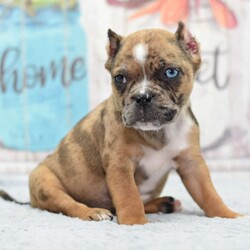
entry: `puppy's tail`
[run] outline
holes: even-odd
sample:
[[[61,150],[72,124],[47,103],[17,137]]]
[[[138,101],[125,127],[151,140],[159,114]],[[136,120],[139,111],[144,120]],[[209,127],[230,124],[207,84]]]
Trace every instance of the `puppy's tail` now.
[[[11,197],[11,196],[4,191],[2,190],[0,190],[0,198],[1,196],[4,200],[8,201],[13,202],[20,205],[30,205],[30,203],[28,202],[20,202]]]

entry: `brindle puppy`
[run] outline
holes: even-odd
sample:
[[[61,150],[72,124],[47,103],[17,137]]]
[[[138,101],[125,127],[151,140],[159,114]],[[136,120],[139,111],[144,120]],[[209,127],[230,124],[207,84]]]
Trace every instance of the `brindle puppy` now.
[[[180,23],[175,35],[164,30],[156,29],[141,30],[126,37],[121,37],[109,29],[108,59],[106,63],[106,68],[111,74],[113,94],[77,124],[61,142],[53,154],[47,157],[30,175],[30,193],[32,206],[54,212],[58,212],[85,220],[94,220],[99,221],[113,218],[110,211],[116,212],[120,224],[144,224],[148,221],[144,213],[171,212],[179,209],[181,203],[170,197],[158,198],[167,179],[168,174],[171,168],[176,169],[187,189],[195,201],[205,212],[206,216],[212,217],[216,216],[228,218],[234,218],[240,215],[228,209],[213,187],[208,170],[200,151],[198,124],[192,112],[189,99],[193,86],[194,77],[200,65],[200,52],[199,45],[189,32],[183,23]]]

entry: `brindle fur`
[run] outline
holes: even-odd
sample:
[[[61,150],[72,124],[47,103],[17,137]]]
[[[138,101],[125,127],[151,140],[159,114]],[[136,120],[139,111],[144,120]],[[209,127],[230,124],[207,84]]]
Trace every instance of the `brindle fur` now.
[[[116,211],[119,223],[126,224],[143,224],[147,222],[144,212],[161,212],[164,201],[157,199],[166,181],[168,173],[163,176],[156,187],[150,194],[150,202],[143,205],[137,186],[149,177],[137,166],[144,153],[141,145],[158,150],[162,149],[168,142],[168,137],[164,129],[147,132],[124,126],[122,119],[125,109],[130,109],[132,103],[130,96],[136,92],[143,75],[141,67],[133,58],[133,47],[139,43],[147,44],[148,52],[145,67],[145,71],[150,82],[150,87],[154,89],[155,99],[159,105],[155,109],[160,115],[166,104],[170,103],[179,111],[183,109],[186,116],[190,116],[193,122],[191,131],[188,139],[188,148],[177,155],[174,160],[177,165],[178,172],[191,195],[208,216],[218,216],[232,218],[239,216],[227,208],[219,197],[212,185],[207,168],[200,153],[199,138],[199,128],[189,105],[189,97],[192,90],[194,76],[200,65],[199,45],[196,52],[190,54],[185,47],[185,42],[190,36],[185,26],[181,23],[175,35],[163,30],[145,30],[134,33],[124,38],[109,30],[108,60],[105,67],[111,72],[112,80],[113,94],[86,117],[77,124],[61,142],[55,152],[42,162],[30,175],[30,186],[31,206],[55,212],[60,212],[73,217],[78,217],[84,220],[96,220],[109,219],[111,215],[110,211]],[[174,65],[180,69],[180,76],[175,80],[162,80],[160,72],[164,71],[168,65]],[[128,83],[120,89],[113,80],[116,74],[125,74]]]

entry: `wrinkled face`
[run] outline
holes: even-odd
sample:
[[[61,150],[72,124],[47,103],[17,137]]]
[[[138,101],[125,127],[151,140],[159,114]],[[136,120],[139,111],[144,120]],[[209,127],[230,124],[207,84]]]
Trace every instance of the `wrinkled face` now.
[[[116,101],[122,115],[122,119],[125,126],[143,130],[158,130],[164,125],[174,121],[178,116],[183,108],[188,102],[190,94],[192,89],[194,74],[198,67],[195,63],[192,53],[198,51],[198,46],[194,39],[189,35],[189,41],[178,39],[178,35],[161,30],[143,30],[132,34],[126,38],[122,38],[114,33],[111,33],[119,40],[114,40],[110,39],[109,58],[106,64],[106,68],[110,71],[112,78],[113,90]],[[191,46],[191,53],[189,46]]]

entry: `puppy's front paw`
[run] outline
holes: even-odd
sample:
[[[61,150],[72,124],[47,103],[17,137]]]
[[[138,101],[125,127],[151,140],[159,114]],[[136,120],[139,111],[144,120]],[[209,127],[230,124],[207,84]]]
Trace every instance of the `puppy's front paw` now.
[[[228,218],[232,218],[232,219],[241,217],[244,216],[240,214],[232,211],[231,210],[227,210],[225,211],[221,211],[213,213],[214,212],[210,213],[206,213],[206,216],[209,217],[213,217]]]
[[[130,218],[118,219],[119,223],[119,224],[130,225],[143,225],[149,222],[146,217],[137,218],[133,217],[128,217]]]
[[[99,221],[106,220],[111,220],[109,221],[113,220],[113,216],[111,212],[109,210],[100,208],[92,208],[86,213],[85,213],[82,219],[87,220]]]
[[[226,213],[225,216],[221,216],[224,218],[238,218],[243,217],[243,215],[232,211],[229,212],[231,213]]]

